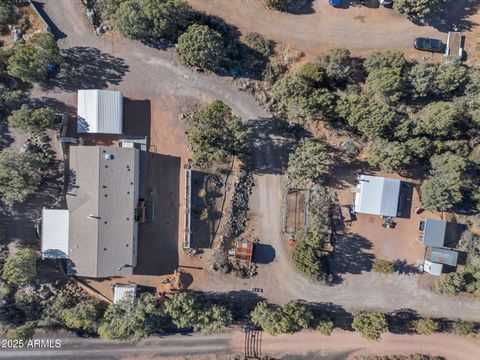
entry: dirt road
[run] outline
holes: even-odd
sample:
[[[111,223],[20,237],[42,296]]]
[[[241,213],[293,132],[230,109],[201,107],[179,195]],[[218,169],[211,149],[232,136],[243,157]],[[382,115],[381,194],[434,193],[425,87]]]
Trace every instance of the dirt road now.
[[[478,360],[480,353],[480,345],[476,339],[439,334],[427,336],[397,335],[388,334],[383,336],[380,342],[368,341],[360,337],[357,333],[344,331],[335,331],[333,335],[329,337],[323,336],[316,332],[304,332],[291,335],[284,335],[273,337],[263,333],[260,350],[263,355],[282,356],[289,354],[304,355],[308,360],[335,359],[341,360],[352,359],[356,355],[411,354],[418,353],[440,355],[449,360]],[[244,347],[244,333],[237,330],[230,330],[220,335],[204,336],[196,334],[187,336],[173,335],[162,338],[153,338],[134,344],[112,342],[74,337],[59,336],[54,334],[42,335],[41,339],[60,339],[63,346],[57,349],[42,349],[38,348],[20,349],[1,349],[0,354],[0,359],[10,359],[14,358],[29,359],[90,359],[94,358],[123,359],[154,359],[166,356],[173,357],[180,359],[191,358],[190,355],[202,356],[203,359],[228,359],[229,355],[243,353]],[[211,353],[211,357],[206,356]]]
[[[192,7],[221,17],[237,27],[243,32],[258,32],[276,41],[290,44],[296,48],[310,54],[318,54],[327,49],[343,47],[349,49],[355,53],[360,53],[377,49],[393,49],[412,52],[412,40],[419,36],[425,36],[447,40],[445,35],[430,26],[418,27],[404,17],[395,14],[392,9],[382,7],[376,8],[368,8],[364,6],[351,6],[347,9],[340,9],[330,6],[326,0],[317,0],[312,2],[312,7],[307,9],[301,14],[286,14],[269,10],[262,4],[261,0],[188,0]],[[421,57],[426,55],[418,52],[413,54]]]
[[[403,308],[410,308],[427,315],[443,317],[456,317],[480,321],[480,302],[437,295],[418,287],[418,279],[408,275],[383,277],[374,273],[350,276],[341,286],[326,287],[313,284],[294,270],[290,262],[286,241],[281,232],[283,179],[282,168],[285,162],[285,142],[270,115],[249,96],[237,90],[226,80],[218,76],[200,74],[180,65],[172,50],[158,50],[134,41],[113,37],[97,37],[80,14],[79,0],[45,0],[45,10],[50,18],[61,47],[68,51],[75,66],[64,81],[46,95],[71,105],[75,104],[77,88],[109,88],[122,90],[126,96],[149,100],[152,108],[152,142],[160,153],[181,157],[183,164],[188,156],[183,127],[176,116],[187,99],[202,102],[219,99],[230,105],[236,113],[244,119],[258,123],[257,142],[254,147],[257,167],[254,191],[250,205],[252,216],[256,216],[255,233],[263,243],[271,245],[275,252],[275,261],[261,267],[259,275],[246,282],[240,279],[208,275],[207,281],[197,284],[193,282],[192,287],[199,290],[224,292],[241,290],[250,291],[252,287],[264,288],[263,296],[273,302],[286,302],[297,299],[334,304],[349,309],[361,309],[375,308],[387,311]],[[183,198],[180,197],[180,208],[167,211],[179,211],[179,220],[183,218]],[[177,234],[182,234],[184,223],[180,220]],[[183,189],[182,178],[179,189]],[[167,237],[173,234],[162,234]]]

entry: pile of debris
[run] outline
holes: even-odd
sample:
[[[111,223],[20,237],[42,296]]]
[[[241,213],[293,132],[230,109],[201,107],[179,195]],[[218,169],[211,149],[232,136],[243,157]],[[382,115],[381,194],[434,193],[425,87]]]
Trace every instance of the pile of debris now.
[[[242,169],[238,178],[234,185],[234,191],[229,211],[228,218],[225,228],[225,240],[230,241],[241,235],[245,229],[247,221],[248,205],[254,183],[253,174],[243,169]]]

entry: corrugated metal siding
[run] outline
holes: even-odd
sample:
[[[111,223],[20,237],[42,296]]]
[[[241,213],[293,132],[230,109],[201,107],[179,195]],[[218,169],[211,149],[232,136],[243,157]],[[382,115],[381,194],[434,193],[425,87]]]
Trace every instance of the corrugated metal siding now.
[[[77,131],[80,133],[93,133],[116,134],[122,134],[123,128],[123,99],[121,91],[99,90],[78,90],[77,125]]]
[[[69,223],[69,210],[46,209],[42,209],[42,258],[68,258]]]

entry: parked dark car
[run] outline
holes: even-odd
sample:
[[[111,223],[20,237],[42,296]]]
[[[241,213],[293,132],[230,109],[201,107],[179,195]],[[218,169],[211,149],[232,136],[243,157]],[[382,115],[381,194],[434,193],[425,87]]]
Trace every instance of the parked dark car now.
[[[60,65],[57,63],[49,63],[47,69],[47,75],[49,78],[53,78],[56,77],[60,70]]]
[[[446,45],[440,40],[436,39],[424,38],[416,38],[413,43],[415,49],[425,51],[434,52],[438,52],[440,53],[445,51],[445,49]]]

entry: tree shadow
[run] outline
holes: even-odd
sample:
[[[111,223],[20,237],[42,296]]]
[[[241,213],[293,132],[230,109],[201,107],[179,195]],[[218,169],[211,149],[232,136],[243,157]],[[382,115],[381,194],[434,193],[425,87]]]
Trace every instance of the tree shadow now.
[[[287,8],[288,13],[296,15],[303,15],[316,13],[313,7],[313,0],[295,0],[290,3],[288,10]]]
[[[329,268],[332,274],[360,274],[364,271],[371,271],[372,267],[372,263],[375,257],[374,254],[364,251],[372,249],[372,243],[364,237],[356,234],[352,235],[344,234],[339,234],[335,239],[335,249],[332,256],[329,259]]]
[[[341,306],[330,302],[325,303],[321,302],[320,303],[312,302],[298,301],[304,306],[305,306],[315,314],[315,318],[321,319],[326,317],[333,322],[335,327],[345,330],[352,331],[351,324],[353,317],[351,313],[346,310]]]
[[[408,263],[406,259],[403,260],[397,259],[392,263],[395,272],[396,272],[400,274],[404,274],[408,275],[416,273],[416,267]]]
[[[119,85],[124,76],[129,69],[124,60],[102,52],[95,48],[78,46],[62,50],[62,54],[65,62],[61,71],[57,78],[50,80],[50,84],[63,90],[70,91],[76,91],[79,89],[104,89],[111,85]]]
[[[255,172],[259,174],[280,174],[284,172],[288,163],[288,156],[296,144],[297,140],[289,136],[285,136],[285,132],[281,121],[275,118],[262,118],[249,121],[248,124],[252,134],[249,148],[256,154],[249,160],[253,161],[250,165]]]
[[[420,315],[413,309],[406,308],[404,309],[400,309],[386,315],[388,323],[389,332],[396,334],[413,334],[414,332],[411,327],[412,322],[420,318]]]
[[[48,107],[58,113],[73,116],[75,115],[76,111],[74,107],[54,98],[43,96],[44,97],[32,99],[31,103],[33,107]]]
[[[479,24],[472,21],[471,17],[476,14],[480,6],[480,0],[447,0],[441,4],[438,9],[427,15],[423,21],[412,19],[413,22],[418,25],[429,25],[442,32],[446,32],[451,31],[455,26],[461,30],[469,30]]]
[[[68,36],[62,31],[61,31],[51,19],[48,15],[44,8],[46,4],[35,1],[31,1],[32,4],[37,10],[41,16],[45,21],[50,29],[50,31],[54,36],[57,40],[66,38]]]
[[[268,264],[274,261],[276,255],[276,251],[271,245],[258,243],[254,245],[253,260],[254,263],[263,264]]]

